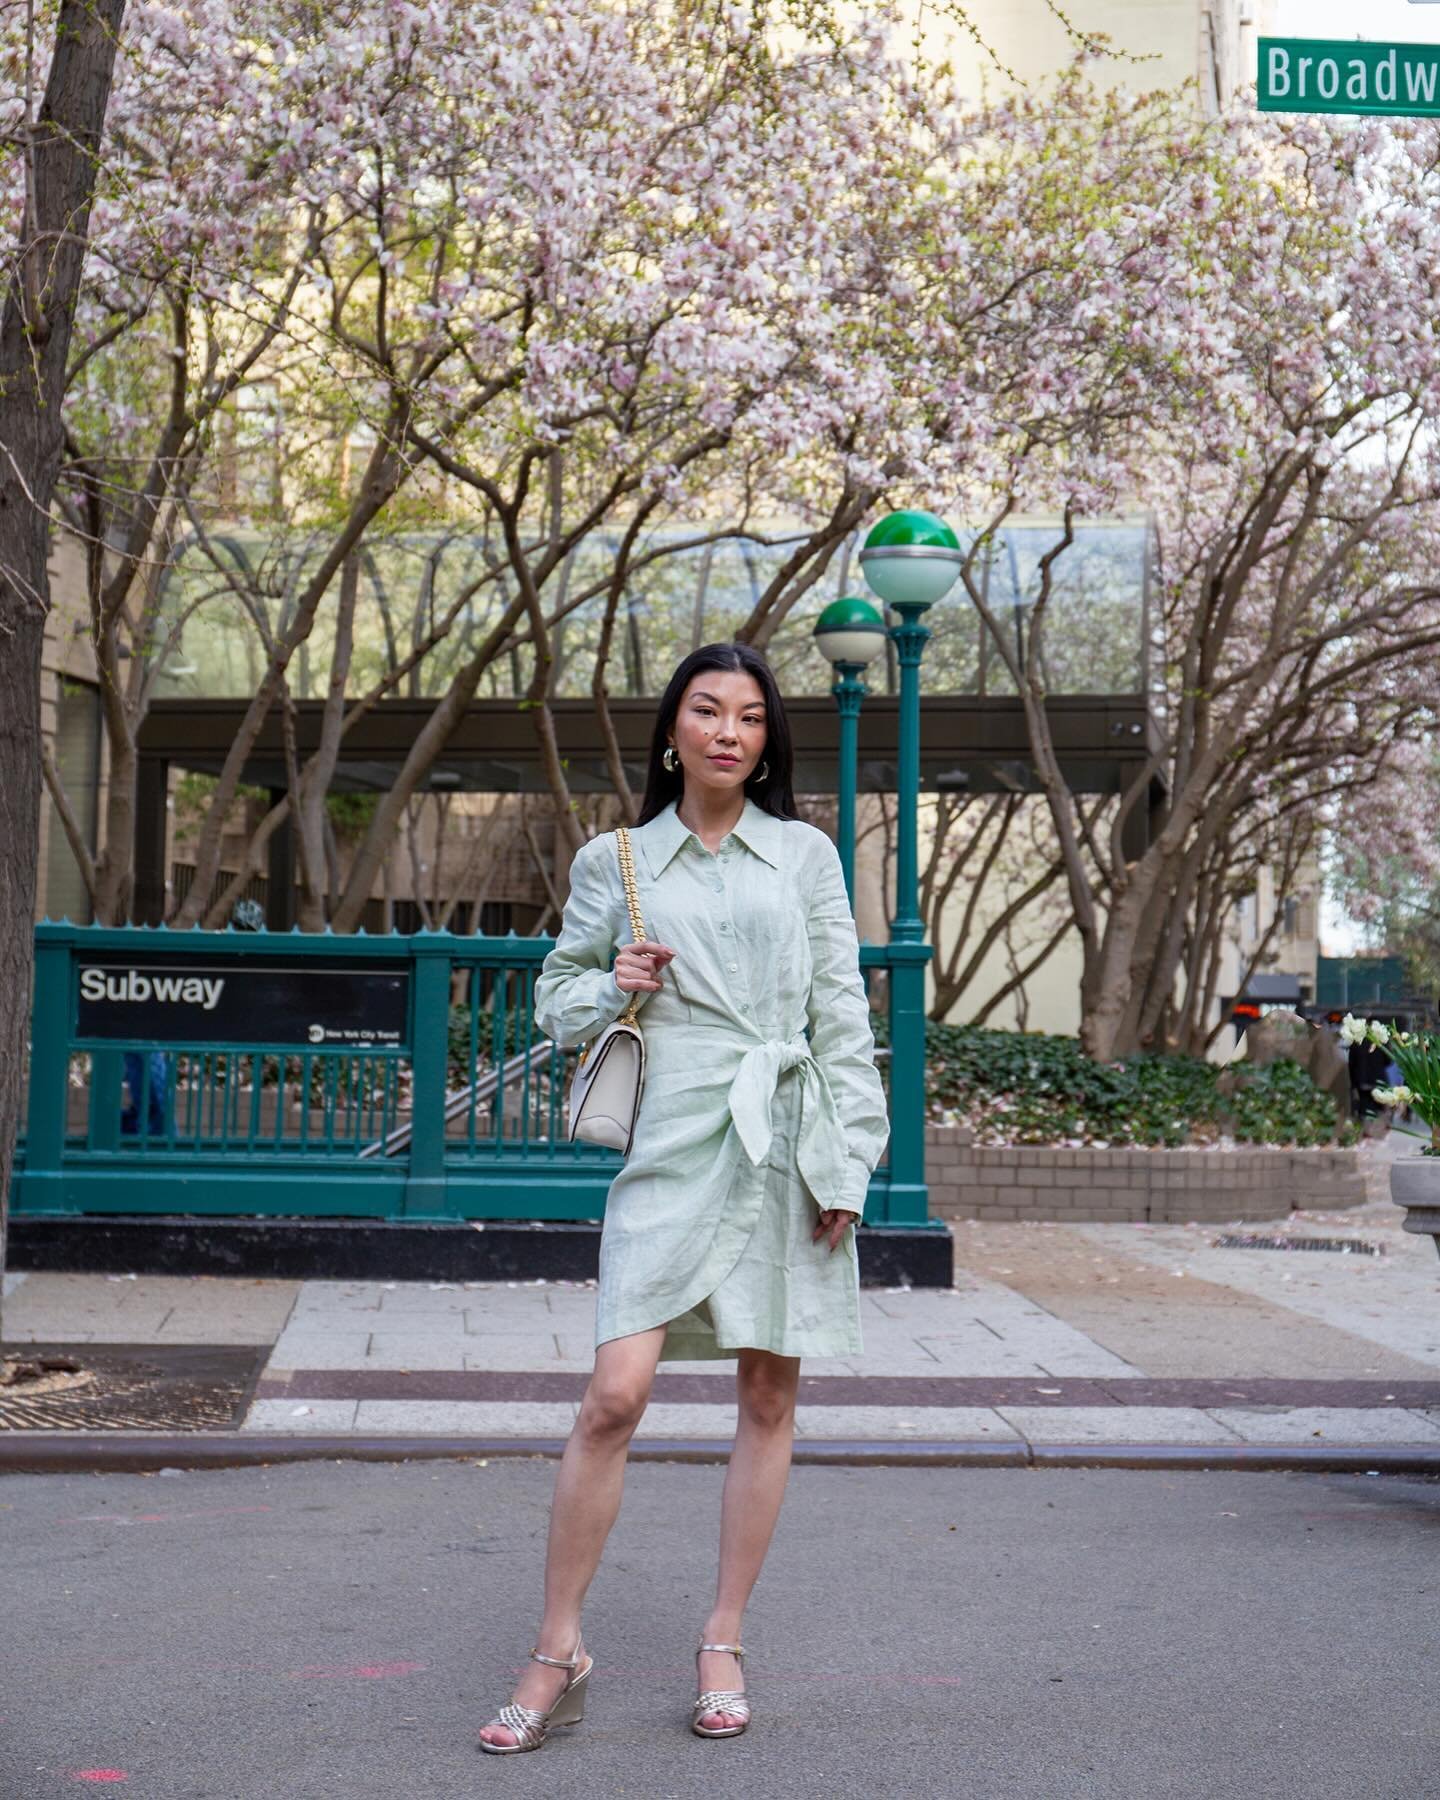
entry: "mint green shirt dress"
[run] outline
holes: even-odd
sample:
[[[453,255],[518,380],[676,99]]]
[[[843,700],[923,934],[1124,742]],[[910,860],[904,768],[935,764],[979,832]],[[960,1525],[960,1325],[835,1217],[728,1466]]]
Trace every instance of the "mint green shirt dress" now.
[[[857,936],[835,844],[809,823],[778,819],[747,798],[741,819],[713,854],[678,818],[674,802],[631,834],[639,901],[647,936],[676,950],[657,991],[641,993],[637,1011],[646,1046],[646,1075],[630,1154],[609,1188],[601,1241],[595,1344],[666,1324],[663,1360],[727,1358],[746,1346],[794,1357],[852,1355],[862,1351],[855,1232],[847,1229],[836,1251],[811,1238],[820,1210],[839,1206],[863,1214],[868,1183],[888,1140],[888,1116],[859,964]],[[535,980],[534,1015],[540,1031],[566,1049],[590,1040],[630,1002],[611,973],[614,954],[632,940],[613,831],[589,840],[574,856],[561,929]]]

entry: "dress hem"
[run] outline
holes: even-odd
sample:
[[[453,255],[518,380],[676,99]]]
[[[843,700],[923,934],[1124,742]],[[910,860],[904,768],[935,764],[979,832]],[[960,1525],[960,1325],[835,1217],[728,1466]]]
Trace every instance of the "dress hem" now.
[[[818,1345],[810,1341],[802,1348],[789,1348],[783,1343],[720,1343],[713,1333],[699,1334],[677,1334],[668,1332],[657,1361],[706,1361],[735,1360],[742,1349],[756,1349],[780,1356],[797,1358],[831,1358],[864,1355],[863,1344],[855,1338]],[[657,1320],[651,1325],[638,1327],[631,1331],[615,1332],[604,1338],[597,1338],[595,1345],[597,1352],[602,1344],[671,1324],[671,1320]]]

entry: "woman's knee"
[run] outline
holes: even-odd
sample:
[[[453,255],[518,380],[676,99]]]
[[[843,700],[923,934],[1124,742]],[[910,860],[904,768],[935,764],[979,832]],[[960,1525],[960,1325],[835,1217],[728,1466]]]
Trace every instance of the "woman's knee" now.
[[[599,1438],[627,1438],[632,1435],[643,1416],[649,1395],[648,1384],[630,1380],[594,1377],[589,1384],[580,1410],[579,1424],[589,1435]]]
[[[766,1430],[778,1430],[793,1420],[798,1382],[798,1365],[793,1358],[768,1358],[749,1361],[740,1367],[737,1383],[739,1407],[743,1416],[752,1424]]]

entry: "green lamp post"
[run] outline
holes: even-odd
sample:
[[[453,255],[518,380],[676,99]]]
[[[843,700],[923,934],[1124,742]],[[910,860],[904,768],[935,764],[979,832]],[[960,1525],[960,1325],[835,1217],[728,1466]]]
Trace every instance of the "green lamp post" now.
[[[965,557],[955,533],[941,518],[924,511],[899,511],[884,518],[871,530],[859,559],[866,583],[901,619],[888,633],[895,645],[900,672],[897,802],[896,910],[890,926],[891,1117],[889,1223],[914,1226],[928,1224],[928,1191],[925,1175],[925,967],[931,954],[918,908],[917,846],[920,751],[920,664],[930,633],[921,621],[923,613],[953,586]]]
[[[885,648],[887,633],[881,613],[871,602],[856,596],[844,596],[828,604],[818,617],[813,633],[817,647],[831,664],[836,677],[831,690],[836,701],[840,722],[838,798],[838,842],[847,895],[854,909],[854,863],[859,717],[866,690],[863,671]]]

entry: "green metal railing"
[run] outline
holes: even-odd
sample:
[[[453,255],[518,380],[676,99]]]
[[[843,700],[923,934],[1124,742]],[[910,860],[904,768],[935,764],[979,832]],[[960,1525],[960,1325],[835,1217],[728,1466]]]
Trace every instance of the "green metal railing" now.
[[[347,1216],[397,1220],[598,1219],[620,1158],[603,1147],[573,1144],[565,1137],[564,1102],[575,1056],[541,1036],[533,1021],[533,984],[553,939],[422,934],[383,937],[186,931],[45,924],[38,927],[27,1128],[16,1162],[12,1201],[17,1214],[164,1213]],[[190,1027],[155,1026],[153,1009],[131,1029],[123,1007],[102,1015],[83,998],[81,975],[99,966],[157,971],[220,970],[235,994],[257,996],[249,1012],[208,1036],[197,1005],[183,1009]],[[403,1025],[382,1042],[296,1043],[292,1020],[281,1031],[265,1000],[318,974],[345,988],[347,975],[376,979],[403,996]],[[866,1217],[877,1223],[926,1223],[922,1116],[913,1103],[896,1110],[887,1162],[874,1175]],[[923,952],[925,946],[863,946],[864,979]],[[917,1035],[922,1059],[924,1018],[895,1017],[893,980],[890,1037]],[[894,1063],[914,1067],[917,1049],[906,1042]],[[888,1076],[890,1051],[880,1051],[882,1076]]]

